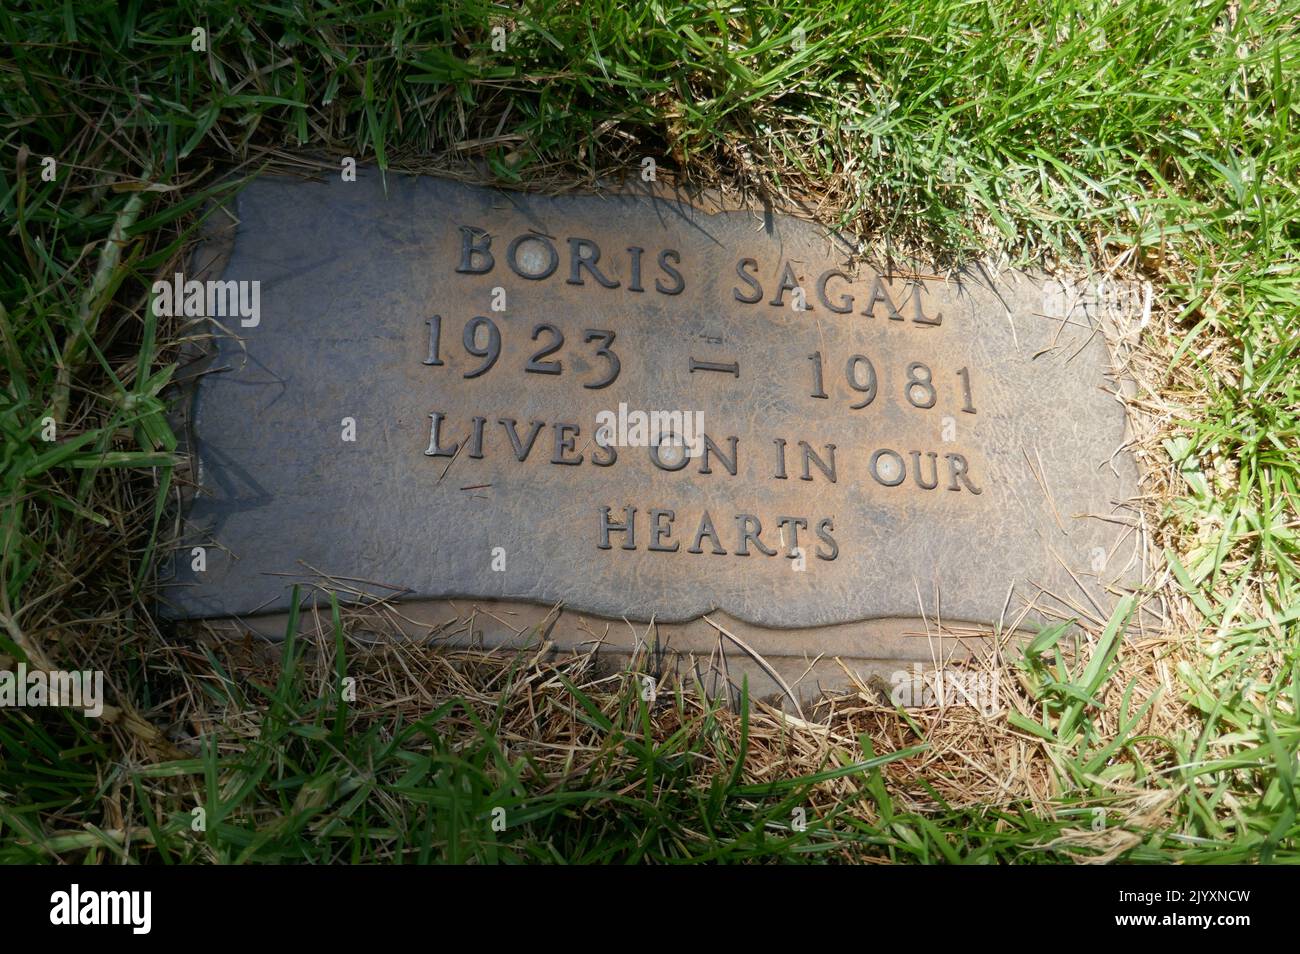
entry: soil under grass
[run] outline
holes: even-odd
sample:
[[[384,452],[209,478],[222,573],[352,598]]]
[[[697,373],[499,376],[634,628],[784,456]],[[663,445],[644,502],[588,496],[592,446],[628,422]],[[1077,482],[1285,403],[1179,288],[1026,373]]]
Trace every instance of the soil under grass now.
[[[324,12],[258,4],[18,3],[3,11],[0,267],[0,664],[104,671],[112,708],[99,720],[61,709],[0,709],[0,861],[592,861],[763,860],[1272,862],[1298,860],[1297,775],[1300,771],[1300,517],[1300,10],[1294,2],[799,2],[726,8],[700,3],[348,4]],[[600,674],[590,662],[357,643],[340,609],[311,644],[289,639],[273,658],[255,643],[200,641],[151,615],[156,553],[169,541],[179,478],[165,400],[180,345],[198,329],[151,312],[149,287],[177,270],[207,203],[235,177],[272,169],[334,175],[343,156],[396,171],[428,171],[554,191],[637,174],[648,155],[666,178],[811,203],[825,220],[865,237],[874,255],[923,254],[939,269],[976,257],[1151,284],[1151,316],[1112,343],[1138,386],[1128,405],[1143,476],[1142,510],[1160,561],[1142,597],[1160,609],[1164,625],[1127,641],[1117,636],[1127,605],[1072,654],[1053,630],[1003,660],[1004,707],[994,719],[967,709],[895,709],[867,686],[795,720],[762,706],[725,709],[694,684],[662,684],[648,703],[637,673]],[[344,674],[358,680],[355,703],[335,691]],[[506,50],[493,50],[492,27],[505,27]]]

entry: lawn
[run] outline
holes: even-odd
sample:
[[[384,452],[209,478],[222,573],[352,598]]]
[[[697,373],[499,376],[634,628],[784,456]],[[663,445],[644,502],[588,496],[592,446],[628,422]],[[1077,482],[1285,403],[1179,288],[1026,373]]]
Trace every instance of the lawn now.
[[[1300,5],[1290,2],[914,0],[760,3],[257,3],[13,2],[0,11],[0,194],[5,225],[0,233],[0,665],[103,670],[113,707],[98,721],[64,709],[0,709],[0,860],[87,862],[886,860],[904,862],[1275,862],[1300,860],[1300,517]],[[358,644],[339,615],[318,645],[290,639],[275,650],[199,641],[151,613],[158,551],[168,543],[180,475],[166,409],[180,347],[195,328],[153,313],[151,283],[178,270],[210,203],[261,171],[336,172],[343,156],[393,172],[445,173],[486,183],[558,191],[635,177],[649,156],[665,179],[810,203],[882,256],[896,250],[945,266],[977,259],[1151,284],[1151,318],[1118,345],[1138,388],[1128,403],[1158,567],[1143,595],[1163,606],[1164,626],[1124,640],[1121,612],[1071,653],[1050,630],[1005,663],[1010,702],[996,719],[896,708],[865,697],[792,720],[762,706],[726,709],[690,683],[664,680],[652,705],[636,673],[600,673],[589,661]],[[334,687],[348,674],[367,690],[343,702]]]

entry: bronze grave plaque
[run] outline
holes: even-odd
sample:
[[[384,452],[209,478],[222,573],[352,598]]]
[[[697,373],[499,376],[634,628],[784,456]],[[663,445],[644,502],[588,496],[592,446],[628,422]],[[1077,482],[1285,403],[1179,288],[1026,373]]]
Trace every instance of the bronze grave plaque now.
[[[803,219],[744,211],[708,213],[683,200],[627,195],[539,196],[370,172],[353,182],[257,179],[237,196],[233,248],[214,289],[178,275],[172,298],[210,317],[214,336],[187,407],[196,483],[163,597],[173,617],[243,616],[284,610],[294,581],[347,580],[355,592],[389,598],[476,598],[548,605],[620,620],[684,622],[716,610],[755,626],[794,629],[927,614],[986,624],[1023,607],[1103,616],[1135,578],[1137,540],[1123,511],[1137,484],[1103,335],[1086,315],[1045,310],[1043,282],[1012,272],[994,279],[977,269],[943,277],[854,266],[844,240]]]

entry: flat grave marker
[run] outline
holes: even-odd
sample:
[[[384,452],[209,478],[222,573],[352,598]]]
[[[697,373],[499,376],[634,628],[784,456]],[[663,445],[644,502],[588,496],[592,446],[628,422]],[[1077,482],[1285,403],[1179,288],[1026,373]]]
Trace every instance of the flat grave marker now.
[[[233,249],[216,280],[249,284],[204,286],[202,307],[223,312],[186,407],[195,485],[163,598],[173,617],[247,617],[286,609],[293,581],[345,580],[354,593],[401,599],[479,599],[548,606],[615,620],[685,623],[715,611],[752,626],[798,632],[798,651],[816,654],[815,627],[924,616],[989,625],[1031,606],[1030,621],[1079,614],[1101,619],[1139,576],[1141,539],[1125,506],[1137,492],[1136,464],[1123,447],[1126,423],[1098,322],[1080,312],[1052,314],[1043,280],[972,269],[946,278],[854,267],[843,240],[802,219],[742,211],[707,213],[680,199],[623,195],[538,197],[440,180],[368,173],[353,182],[260,178],[238,195]],[[170,292],[182,308],[188,275]]]

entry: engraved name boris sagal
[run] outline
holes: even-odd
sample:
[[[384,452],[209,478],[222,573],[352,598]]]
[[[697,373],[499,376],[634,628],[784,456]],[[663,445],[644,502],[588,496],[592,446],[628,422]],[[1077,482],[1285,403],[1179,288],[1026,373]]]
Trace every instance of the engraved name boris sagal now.
[[[681,450],[682,419],[697,411],[657,410],[642,412],[645,434],[628,442],[646,449],[632,458],[597,433],[589,452],[577,447],[614,412],[601,411],[596,422],[530,420],[523,424],[506,408],[454,419],[447,410],[432,411],[427,457],[478,460],[494,454],[522,464],[534,457],[553,465],[686,472],[683,479],[764,479],[838,482],[867,479],[884,488],[981,494],[966,454],[957,450],[866,445],[857,437],[814,445],[798,433],[755,435],[703,431],[696,460]],[[593,237],[555,237],[531,231],[512,236],[496,234],[481,225],[460,225],[456,276],[489,276],[508,282],[553,280],[590,290],[595,313],[617,305],[599,297],[606,290],[679,297],[689,288],[695,267],[679,249],[621,245],[614,256]],[[872,405],[895,401],[918,412],[976,414],[971,368],[952,368],[948,389],[937,378],[923,338],[908,343],[926,359],[889,366],[863,352],[826,357],[819,349],[801,356],[793,347],[751,362],[685,359],[688,372],[716,371],[733,376],[773,374],[796,402],[840,400],[845,413],[870,418]],[[592,507],[595,548],[744,556],[799,556],[812,531],[815,558],[829,562],[839,555],[834,516],[821,514],[681,513],[672,504],[621,501]],[[427,354],[421,363],[450,376],[444,356],[444,324],[471,366],[459,373],[465,380],[492,373],[549,375],[589,390],[616,386],[625,361],[615,349],[616,330],[513,317],[503,321],[477,314],[426,317]],[[785,258],[766,277],[756,256],[735,259],[729,319],[743,326],[749,307],[790,309],[812,326],[818,309],[861,326],[856,337],[869,346],[872,322],[890,321],[930,328],[942,327],[942,313],[926,313],[923,279],[892,281],[877,273],[855,278],[840,268],[825,268],[815,275]],[[605,362],[594,376],[565,378],[565,348],[585,349]],[[504,334],[522,334],[536,349],[521,366],[501,367]],[[682,396],[681,407],[709,400],[704,386]],[[446,439],[457,428],[469,432],[464,440]],[[653,277],[642,268],[645,261],[658,263]],[[493,285],[508,302],[511,286]],[[759,459],[744,467],[741,458],[751,453]],[[629,361],[647,344],[635,341]],[[955,433],[952,417],[945,427]]]
[[[1109,392],[1104,344],[1084,319],[1045,319],[1041,282],[968,270],[943,277],[856,261],[843,240],[812,222],[748,211],[707,212],[685,201],[641,195],[544,196],[503,192],[435,179],[368,174],[349,184],[257,179],[237,196],[230,254],[210,278],[260,282],[260,323],[248,329],[218,320],[188,411],[196,478],[167,598],[177,615],[252,613],[285,607],[293,581],[341,577],[358,594],[524,600],[628,619],[691,620],[716,608],[759,625],[794,627],[907,615],[938,592],[951,619],[996,620],[1013,590],[1029,602],[1050,590],[1091,608],[1120,574],[1122,527],[1093,519],[1132,494],[1133,472],[1114,452],[1123,440],[1122,410]],[[186,560],[195,545],[208,548],[202,573]]]

